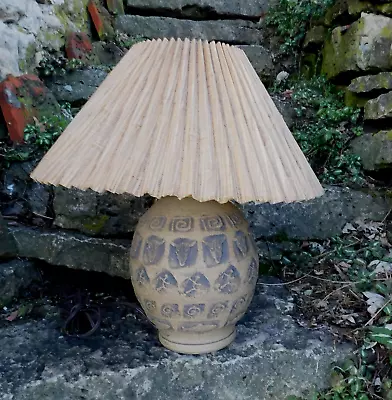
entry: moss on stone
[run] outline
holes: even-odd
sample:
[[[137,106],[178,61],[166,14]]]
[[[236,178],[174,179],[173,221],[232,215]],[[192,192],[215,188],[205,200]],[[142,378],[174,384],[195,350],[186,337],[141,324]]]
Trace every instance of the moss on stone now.
[[[83,228],[88,231],[92,233],[97,234],[101,232],[104,228],[106,224],[110,217],[107,215],[98,215],[95,217],[90,217],[85,219],[82,223]]]
[[[36,52],[36,47],[35,43],[32,43],[27,46],[26,51],[24,58],[20,59],[18,64],[20,71],[24,73],[28,72],[32,72],[32,68],[33,68],[35,63],[34,60]]]
[[[60,21],[64,27],[66,31],[71,30],[76,30],[71,28],[75,27],[77,30],[84,31],[88,30],[88,15],[87,6],[88,0],[67,0],[67,2],[59,5],[54,5],[54,12],[57,17]],[[73,11],[71,16],[69,12],[70,8]]]

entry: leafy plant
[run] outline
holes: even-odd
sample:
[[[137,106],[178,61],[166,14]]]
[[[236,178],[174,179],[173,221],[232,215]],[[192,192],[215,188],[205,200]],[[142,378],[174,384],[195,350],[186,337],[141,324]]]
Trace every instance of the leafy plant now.
[[[299,48],[304,38],[310,22],[311,18],[316,18],[320,17],[325,13],[326,9],[334,3],[334,0],[278,0],[275,6],[271,7],[266,18],[266,23],[275,29],[276,33],[282,38],[282,42],[281,49],[282,53],[288,53]]]
[[[43,117],[39,120],[35,119],[33,124],[27,125],[25,129],[25,140],[23,144],[14,147],[4,146],[0,147],[0,154],[5,162],[6,166],[13,161],[25,161],[33,158],[39,150],[47,150],[51,147],[67,126],[72,118],[70,103],[65,103],[58,114],[55,114],[49,117]]]
[[[298,143],[322,182],[332,184],[353,182],[358,183],[363,180],[360,158],[349,151],[349,143],[355,137],[361,135],[363,130],[360,115],[360,109],[345,106],[342,92],[323,77],[315,77],[309,80],[300,78],[283,83],[283,86],[277,86],[274,90],[282,93],[292,101],[295,109],[296,117],[292,131]]]

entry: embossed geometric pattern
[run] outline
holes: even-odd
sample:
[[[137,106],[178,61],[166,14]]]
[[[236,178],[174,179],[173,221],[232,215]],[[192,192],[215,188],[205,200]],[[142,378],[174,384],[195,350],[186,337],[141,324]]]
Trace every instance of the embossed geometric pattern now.
[[[185,280],[182,285],[184,294],[188,297],[196,297],[200,296],[205,293],[210,289],[210,284],[206,276],[199,272],[197,272],[190,277]]]
[[[205,308],[205,304],[187,304],[185,305],[184,306],[184,317],[187,318],[193,318],[201,316],[204,312]]]
[[[180,315],[179,306],[178,304],[169,304],[165,303],[167,304],[163,304],[161,308],[161,312],[162,316],[168,318],[172,318]]]
[[[155,289],[160,293],[164,293],[177,287],[178,284],[177,281],[170,271],[165,270],[160,273],[157,276],[155,280]]]
[[[173,241],[170,246],[169,263],[170,267],[175,268],[181,268],[190,266],[195,264],[197,257],[198,248],[197,246],[197,242],[198,241],[184,238],[178,238]]]
[[[170,230],[174,232],[188,232],[193,231],[194,225],[194,220],[192,217],[188,216],[189,217],[174,217],[171,221],[170,226]]]
[[[165,240],[154,235],[151,235],[146,241],[144,249],[144,256],[143,260],[146,265],[150,265],[157,264],[163,256],[165,247]]]
[[[248,239],[247,235],[243,232],[241,231],[237,231],[235,235],[234,244],[234,250],[237,260],[241,260],[247,256],[248,250],[249,249],[248,244]]]
[[[229,294],[230,293],[234,293],[238,291],[241,281],[240,274],[238,270],[233,266],[229,266],[225,271],[221,273],[216,281],[214,286],[217,291],[223,293]]]
[[[220,216],[203,216],[205,217],[201,217],[200,222],[201,229],[204,231],[224,231],[226,228],[225,223],[222,217]]]
[[[226,262],[229,256],[228,251],[228,245],[226,235],[222,234],[217,235],[212,235],[203,238],[202,246],[203,244],[203,251],[204,261],[207,267],[212,267]]]
[[[161,330],[189,333],[193,332],[201,333],[235,324],[245,313],[248,301],[252,296],[258,275],[257,251],[252,237],[248,230],[248,226],[238,209],[229,204],[224,206],[218,204],[220,211],[188,215],[179,207],[174,207],[172,215],[164,216],[164,209],[150,216],[148,211],[136,231],[131,251],[132,274],[136,292],[147,315],[153,319],[155,325]],[[166,199],[161,199],[156,204],[158,205]]]
[[[229,303],[229,301],[225,301],[223,302],[219,302],[212,305],[208,314],[207,318],[218,318],[224,311],[228,309]]]
[[[136,280],[137,284],[141,286],[149,284],[150,280],[147,273],[146,269],[143,267],[142,267],[138,269],[136,273]]]

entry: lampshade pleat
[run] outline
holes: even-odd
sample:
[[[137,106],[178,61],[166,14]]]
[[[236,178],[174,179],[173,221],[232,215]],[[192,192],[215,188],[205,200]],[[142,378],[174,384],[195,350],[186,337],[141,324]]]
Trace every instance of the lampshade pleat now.
[[[222,203],[233,200],[243,203],[250,201],[278,203],[311,199],[322,194],[323,189],[272,100],[243,51],[237,47],[219,43],[193,40],[147,40],[133,46],[109,75],[69,125],[32,173],[32,178],[42,183],[117,193],[128,193],[137,196],[149,194],[157,198],[166,196],[191,197],[199,201],[215,200]]]

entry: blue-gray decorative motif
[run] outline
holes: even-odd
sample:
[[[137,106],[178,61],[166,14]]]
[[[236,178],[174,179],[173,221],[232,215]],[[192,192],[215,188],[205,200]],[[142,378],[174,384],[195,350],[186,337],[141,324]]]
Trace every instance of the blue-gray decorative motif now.
[[[235,234],[234,243],[234,252],[238,261],[242,260],[243,259],[247,256],[249,248],[248,243],[248,237],[245,233],[241,231],[237,231]]]
[[[227,294],[234,293],[238,290],[241,283],[240,273],[235,267],[231,265],[223,272],[219,276],[215,282],[214,286],[217,291],[223,293]]]
[[[212,267],[218,265],[227,261],[229,257],[229,253],[227,239],[224,234],[219,234],[217,235],[213,235],[205,237],[202,242],[203,251],[203,255],[204,261],[207,267]]]
[[[200,218],[200,226],[203,231],[223,231],[227,228],[226,227],[225,223],[222,217],[217,215],[218,216],[204,216]]]
[[[208,319],[218,318],[221,313],[226,311],[228,309],[229,301],[222,301],[224,302],[219,302],[212,305],[207,316]]]
[[[219,322],[217,321],[196,321],[194,322],[186,322],[182,324],[179,325],[178,330],[178,331],[185,332],[205,332],[209,330],[215,329],[219,327]]]
[[[130,257],[134,259],[136,259],[139,257],[142,244],[142,238],[140,234],[136,232],[135,231],[133,238],[130,253]]]
[[[144,249],[143,260],[145,265],[153,265],[158,263],[162,257],[164,253],[165,245],[165,240],[157,236],[153,235],[146,240]]]
[[[194,219],[191,217],[175,217],[171,220],[170,225],[170,230],[174,232],[183,232],[181,233],[193,231],[194,227]]]
[[[184,317],[187,318],[193,318],[201,316],[204,312],[205,308],[205,304],[187,304],[185,305],[184,306]]]
[[[155,280],[155,289],[160,293],[164,293],[175,288],[177,288],[178,284],[177,281],[171,272],[166,270],[164,270],[158,274]]]
[[[210,284],[207,278],[201,273],[197,272],[190,277],[185,280],[182,285],[184,293],[187,297],[197,297],[209,291],[210,287]]]
[[[231,213],[233,214],[228,214],[227,217],[231,226],[234,227],[240,226],[243,221],[242,216],[236,213]]]
[[[256,260],[253,258],[250,263],[248,268],[247,279],[247,283],[252,285],[257,281],[258,277],[258,266]]]
[[[246,308],[247,300],[247,295],[245,295],[234,301],[234,302],[231,309],[230,314],[235,316]]]
[[[140,267],[136,272],[136,280],[137,284],[141,286],[148,285],[150,281],[146,270],[144,267]]]
[[[154,216],[150,221],[149,228],[154,231],[161,231],[165,226],[167,218],[164,216]]]
[[[170,267],[175,268],[182,268],[191,266],[195,264],[197,257],[198,249],[197,245],[197,241],[185,238],[178,238],[171,243],[169,253],[169,263]]]
[[[154,312],[156,309],[156,302],[152,300],[145,300],[145,305],[146,309],[150,312]]]
[[[180,316],[180,313],[178,304],[174,304],[166,303],[168,304],[163,304],[161,308],[161,315],[167,318],[171,318],[176,316]]]

